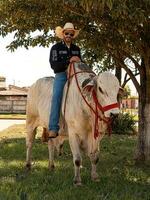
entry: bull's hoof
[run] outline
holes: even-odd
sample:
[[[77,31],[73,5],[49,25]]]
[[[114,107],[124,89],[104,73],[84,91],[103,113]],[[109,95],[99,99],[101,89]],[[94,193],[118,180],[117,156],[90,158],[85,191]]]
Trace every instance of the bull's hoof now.
[[[25,167],[27,171],[30,171],[31,169],[31,164],[29,163],[27,163]]]
[[[55,169],[55,165],[53,164],[51,165],[49,165],[48,168],[51,172],[52,171]]]
[[[81,180],[80,178],[75,177],[73,182],[74,184],[74,186],[81,186],[82,185]]]
[[[81,186],[82,186],[82,183],[80,182],[75,182],[74,180],[74,186],[78,186],[76,187]]]
[[[100,179],[98,178],[93,178],[92,176],[92,181],[96,182],[100,182]]]
[[[96,174],[92,174],[91,177],[92,181],[97,182],[101,181],[100,180],[99,176],[96,172]]]

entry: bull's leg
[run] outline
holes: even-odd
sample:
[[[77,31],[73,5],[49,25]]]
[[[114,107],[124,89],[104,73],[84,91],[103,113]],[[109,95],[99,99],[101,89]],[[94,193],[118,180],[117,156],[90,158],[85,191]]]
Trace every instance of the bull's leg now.
[[[55,139],[50,139],[48,140],[48,144],[49,158],[49,168],[50,170],[54,169],[55,165],[54,167],[54,144],[55,140],[54,142]]]
[[[54,164],[54,155],[55,147],[58,153],[58,155],[61,155],[62,154],[62,150],[63,144],[67,137],[65,136],[58,136],[58,137],[48,140],[48,144],[49,156],[49,168],[50,170],[54,169],[55,165]]]
[[[59,137],[58,136],[55,140],[55,147],[59,156],[61,156],[63,152],[63,143]]]
[[[99,181],[99,175],[98,175],[96,166],[99,160],[99,153],[97,152],[93,153],[90,153],[89,158],[90,156],[91,165],[92,169],[91,170],[91,177],[93,181]]]
[[[31,158],[32,148],[33,142],[35,138],[36,132],[36,128],[34,128],[31,126],[32,127],[27,127],[26,143],[26,149],[27,147],[26,156],[26,166],[29,171],[31,168]]]
[[[58,136],[59,137],[55,138],[54,143],[56,149],[59,156],[61,156],[63,153],[63,145],[64,141],[68,138],[65,136],[60,136],[62,135]]]
[[[78,186],[81,185],[80,169],[82,161],[82,158],[81,157],[79,145],[78,138],[75,134],[71,133],[71,136],[69,136],[69,140],[70,146],[73,156],[73,160],[75,173],[74,180],[74,184]]]

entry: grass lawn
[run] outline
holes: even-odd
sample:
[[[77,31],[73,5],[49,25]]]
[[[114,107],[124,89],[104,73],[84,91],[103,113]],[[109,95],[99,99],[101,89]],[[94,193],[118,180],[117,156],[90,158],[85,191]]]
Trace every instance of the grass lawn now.
[[[133,155],[136,143],[136,136],[128,137],[130,136],[122,136],[114,135],[110,138],[106,136],[101,143],[101,148],[100,161],[98,164],[98,170],[100,177],[100,182],[92,182],[90,178],[90,160],[83,156],[83,167],[81,170],[81,174],[83,185],[84,186],[78,187],[73,186],[73,177],[74,173],[72,159],[72,155],[69,148],[68,142],[65,143],[64,148],[64,154],[60,157],[56,155],[56,169],[52,172],[48,171],[48,152],[46,144],[42,144],[39,137],[41,133],[38,133],[33,149],[33,167],[30,173],[26,173],[24,169],[26,149],[25,146],[25,129],[24,125],[15,125],[0,133],[0,200],[150,200],[150,171],[148,166],[136,166],[133,160]]]

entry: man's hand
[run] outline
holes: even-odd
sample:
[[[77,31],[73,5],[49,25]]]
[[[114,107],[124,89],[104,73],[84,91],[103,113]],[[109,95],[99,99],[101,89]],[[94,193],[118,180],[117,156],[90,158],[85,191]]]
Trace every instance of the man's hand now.
[[[78,56],[74,56],[70,58],[70,63],[73,62],[80,62],[81,60]]]

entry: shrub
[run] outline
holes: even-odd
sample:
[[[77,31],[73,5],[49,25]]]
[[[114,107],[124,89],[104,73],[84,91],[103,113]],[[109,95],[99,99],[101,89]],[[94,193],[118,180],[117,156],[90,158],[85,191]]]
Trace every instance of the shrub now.
[[[136,130],[136,125],[135,127],[136,121],[134,120],[134,116],[128,113],[120,113],[118,117],[115,119],[114,120],[112,124],[112,133],[119,134],[124,134],[131,135],[135,134]]]

